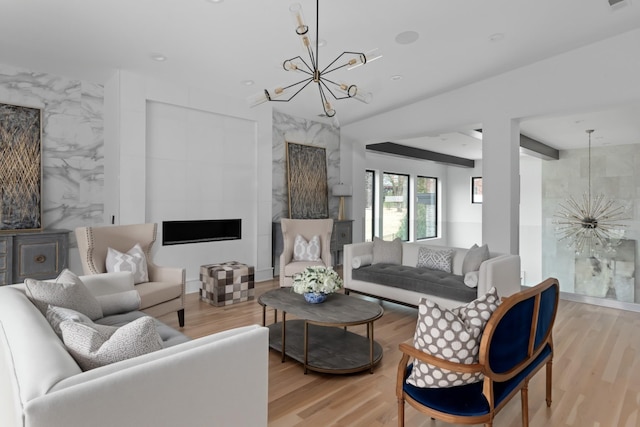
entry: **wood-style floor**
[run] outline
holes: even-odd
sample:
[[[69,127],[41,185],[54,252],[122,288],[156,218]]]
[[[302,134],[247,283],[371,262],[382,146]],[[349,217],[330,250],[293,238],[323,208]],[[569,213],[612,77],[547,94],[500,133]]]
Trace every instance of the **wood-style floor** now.
[[[640,314],[561,300],[554,330],[555,348],[553,390],[553,405],[548,409],[544,402],[544,371],[531,380],[529,392],[530,426],[619,427],[640,426]],[[279,353],[269,350],[269,427],[288,426],[320,427],[331,426],[397,426],[397,409],[395,393],[396,371],[400,356],[397,344],[412,339],[418,310],[390,303],[384,303],[385,314],[375,324],[375,338],[383,347],[385,355],[372,374],[366,372],[349,375],[332,375],[310,372],[305,376],[300,364],[291,360],[281,363]],[[255,300],[223,307],[214,307],[200,301],[197,294],[188,294],[187,298],[185,335],[195,338],[231,328],[262,322],[262,308]],[[520,400],[518,395],[496,416],[494,427],[521,426]],[[431,420],[407,405],[406,412],[406,426],[422,426],[437,427],[450,425]],[[256,296],[279,285],[270,281],[256,284]],[[173,314],[160,318],[164,322],[177,329],[177,316]],[[268,311],[267,322],[274,318]]]

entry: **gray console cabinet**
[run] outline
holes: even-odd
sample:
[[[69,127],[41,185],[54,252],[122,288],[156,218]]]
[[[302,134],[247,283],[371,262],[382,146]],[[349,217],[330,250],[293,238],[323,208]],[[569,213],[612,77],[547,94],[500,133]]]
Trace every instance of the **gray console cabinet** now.
[[[334,220],[334,221],[330,245],[330,249],[332,253],[333,262],[334,266],[340,262],[339,257],[340,254],[343,250],[344,245],[352,243],[352,228],[353,220]],[[283,243],[281,225],[280,221],[274,221],[272,225],[272,259],[274,271],[274,276],[279,276],[279,262],[283,247]]]
[[[68,264],[68,236],[69,230],[45,230],[38,232],[31,232],[4,234],[0,234],[0,285],[5,285],[23,282],[25,278],[44,279],[55,278]]]

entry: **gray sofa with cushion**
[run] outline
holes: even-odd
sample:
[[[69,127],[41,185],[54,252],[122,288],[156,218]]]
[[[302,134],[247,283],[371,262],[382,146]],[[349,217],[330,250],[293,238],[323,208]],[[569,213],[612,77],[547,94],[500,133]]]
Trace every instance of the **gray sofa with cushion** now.
[[[59,306],[60,310],[51,310],[47,303],[48,320],[40,308],[27,296],[25,284],[0,287],[0,425],[9,427],[116,426],[181,426],[232,425],[267,426],[268,378],[268,329],[255,325],[229,330],[193,340],[137,310],[131,310],[133,284],[131,273],[109,273],[79,277],[93,296],[100,295],[100,308],[78,311],[58,324],[64,332],[66,327],[79,325],[85,317],[91,317],[92,327],[112,335],[109,341],[119,333],[104,325],[119,326],[118,331],[140,321],[157,336],[159,348],[151,352],[100,366],[83,370],[66,345],[54,330],[56,311],[62,317],[69,314],[71,308]],[[84,294],[76,300],[76,307],[95,307],[95,299]],[[112,349],[105,357],[119,356],[128,349]],[[129,339],[126,347],[143,348],[138,341]],[[118,313],[118,306],[126,311]]]
[[[345,245],[343,272],[345,292],[354,292],[417,307],[421,297],[427,297],[446,308],[452,308],[471,301],[486,293],[491,287],[495,286],[500,297],[507,296],[520,291],[520,259],[518,255],[511,255],[489,252],[487,247],[470,249],[448,247],[412,242],[386,242],[376,239],[375,241]],[[478,257],[484,249],[487,259],[481,261]],[[449,253],[449,265],[445,265]],[[419,264],[431,267],[418,267]]]

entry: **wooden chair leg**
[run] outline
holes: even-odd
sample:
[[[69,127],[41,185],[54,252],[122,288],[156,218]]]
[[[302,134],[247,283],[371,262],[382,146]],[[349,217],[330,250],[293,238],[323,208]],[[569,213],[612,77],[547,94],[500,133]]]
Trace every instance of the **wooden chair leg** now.
[[[398,405],[398,427],[404,427],[404,417],[405,413],[404,408],[405,404],[403,398],[399,398],[397,399]]]
[[[181,309],[177,311],[179,321],[179,325],[180,327],[184,327],[185,321],[185,310],[183,309]]]
[[[528,422],[529,418],[528,411],[528,381],[525,381],[524,385],[521,391],[522,418],[522,426],[524,427],[528,427]]]
[[[550,407],[552,402],[552,360],[551,360],[547,363],[546,368],[546,399],[547,407]]]

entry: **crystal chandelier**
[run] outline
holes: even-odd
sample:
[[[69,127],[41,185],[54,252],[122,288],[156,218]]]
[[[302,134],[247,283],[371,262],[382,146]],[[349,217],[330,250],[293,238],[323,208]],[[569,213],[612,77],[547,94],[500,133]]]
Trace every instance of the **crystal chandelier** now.
[[[623,236],[626,225],[620,222],[630,219],[627,215],[625,206],[617,204],[614,200],[607,200],[603,193],[592,197],[591,188],[591,135],[595,130],[585,130],[589,137],[588,166],[588,191],[583,195],[582,200],[578,201],[571,196],[563,203],[559,203],[559,208],[555,216],[556,232],[560,241],[567,240],[569,247],[573,246],[577,254],[582,254],[586,249],[591,257],[598,247],[607,250],[620,243]]]
[[[252,107],[268,101],[277,102],[288,102],[305,88],[312,83],[316,83],[318,88],[324,114],[328,117],[334,117],[336,113],[327,96],[329,93],[335,100],[353,98],[368,104],[372,98],[372,94],[361,90],[355,85],[342,82],[337,82],[329,78],[329,74],[344,68],[351,69],[363,65],[381,57],[375,50],[368,53],[344,51],[326,66],[321,69],[319,63],[319,0],[316,0],[316,29],[315,52],[308,35],[309,29],[304,20],[301,5],[297,3],[292,4],[289,9],[293,16],[295,23],[295,32],[301,39],[303,46],[309,57],[308,63],[300,55],[283,61],[283,68],[287,71],[297,72],[305,75],[303,79],[290,85],[278,87],[271,91],[266,89],[248,101]]]

